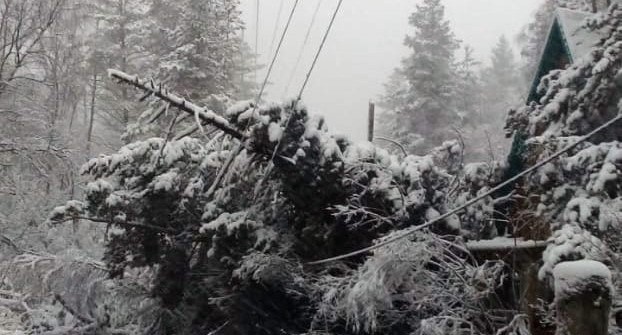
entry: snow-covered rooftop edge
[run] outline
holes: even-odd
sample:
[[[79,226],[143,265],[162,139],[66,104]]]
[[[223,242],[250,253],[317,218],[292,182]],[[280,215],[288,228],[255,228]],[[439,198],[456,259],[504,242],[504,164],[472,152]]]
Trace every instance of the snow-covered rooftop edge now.
[[[556,18],[561,28],[565,42],[573,62],[587,55],[590,51],[606,34],[606,32],[599,30],[591,30],[585,27],[586,19],[596,14],[593,13],[569,9],[565,8],[558,8],[556,11]]]

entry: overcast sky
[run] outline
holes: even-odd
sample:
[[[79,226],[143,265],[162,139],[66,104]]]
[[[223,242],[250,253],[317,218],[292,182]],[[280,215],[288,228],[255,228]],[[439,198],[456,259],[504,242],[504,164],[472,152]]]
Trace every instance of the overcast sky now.
[[[345,0],[332,31],[303,97],[311,113],[325,115],[329,128],[334,132],[348,135],[355,140],[364,140],[366,131],[368,101],[376,99],[382,92],[384,82],[408,51],[403,45],[405,35],[412,32],[408,24],[408,18],[418,0]],[[447,15],[458,38],[475,49],[476,57],[485,62],[492,48],[500,35],[504,34],[512,40],[525,24],[529,22],[534,11],[543,0],[444,0]],[[286,96],[295,97],[300,87],[338,0],[300,0],[293,21],[273,70],[266,98],[275,101],[281,100],[290,77],[294,73],[292,82]],[[255,48],[256,6],[260,1],[258,52],[260,56],[259,62],[267,65],[257,75],[262,80],[276,45],[295,0],[242,0],[243,17],[247,26],[245,37],[251,48]],[[322,3],[298,69],[294,72],[295,63],[318,1]],[[273,33],[282,1],[283,6],[277,32]]]

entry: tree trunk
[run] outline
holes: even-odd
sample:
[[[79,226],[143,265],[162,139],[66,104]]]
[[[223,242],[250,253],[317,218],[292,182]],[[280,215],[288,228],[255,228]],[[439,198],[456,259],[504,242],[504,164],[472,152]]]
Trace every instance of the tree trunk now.
[[[97,72],[94,70],[93,77],[91,95],[91,102],[90,109],[89,122],[87,134],[87,139],[86,150],[88,155],[90,156],[91,145],[92,139],[92,134],[94,121],[95,107],[96,100],[97,80]]]

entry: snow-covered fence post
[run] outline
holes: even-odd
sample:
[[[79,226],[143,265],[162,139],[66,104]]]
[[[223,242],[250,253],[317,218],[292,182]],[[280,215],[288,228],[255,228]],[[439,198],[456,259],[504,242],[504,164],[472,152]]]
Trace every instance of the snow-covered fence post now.
[[[603,263],[589,260],[561,262],[554,268],[553,273],[555,285],[555,300],[557,316],[556,324],[557,328],[556,335],[606,335],[608,331],[609,316],[613,291],[610,271]]]

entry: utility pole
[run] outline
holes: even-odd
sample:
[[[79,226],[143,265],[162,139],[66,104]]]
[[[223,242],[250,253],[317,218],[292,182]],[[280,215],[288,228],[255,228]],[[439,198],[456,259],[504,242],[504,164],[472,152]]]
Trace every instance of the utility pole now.
[[[374,138],[375,116],[375,105],[373,102],[369,102],[368,117],[368,140],[369,142],[373,142]]]

